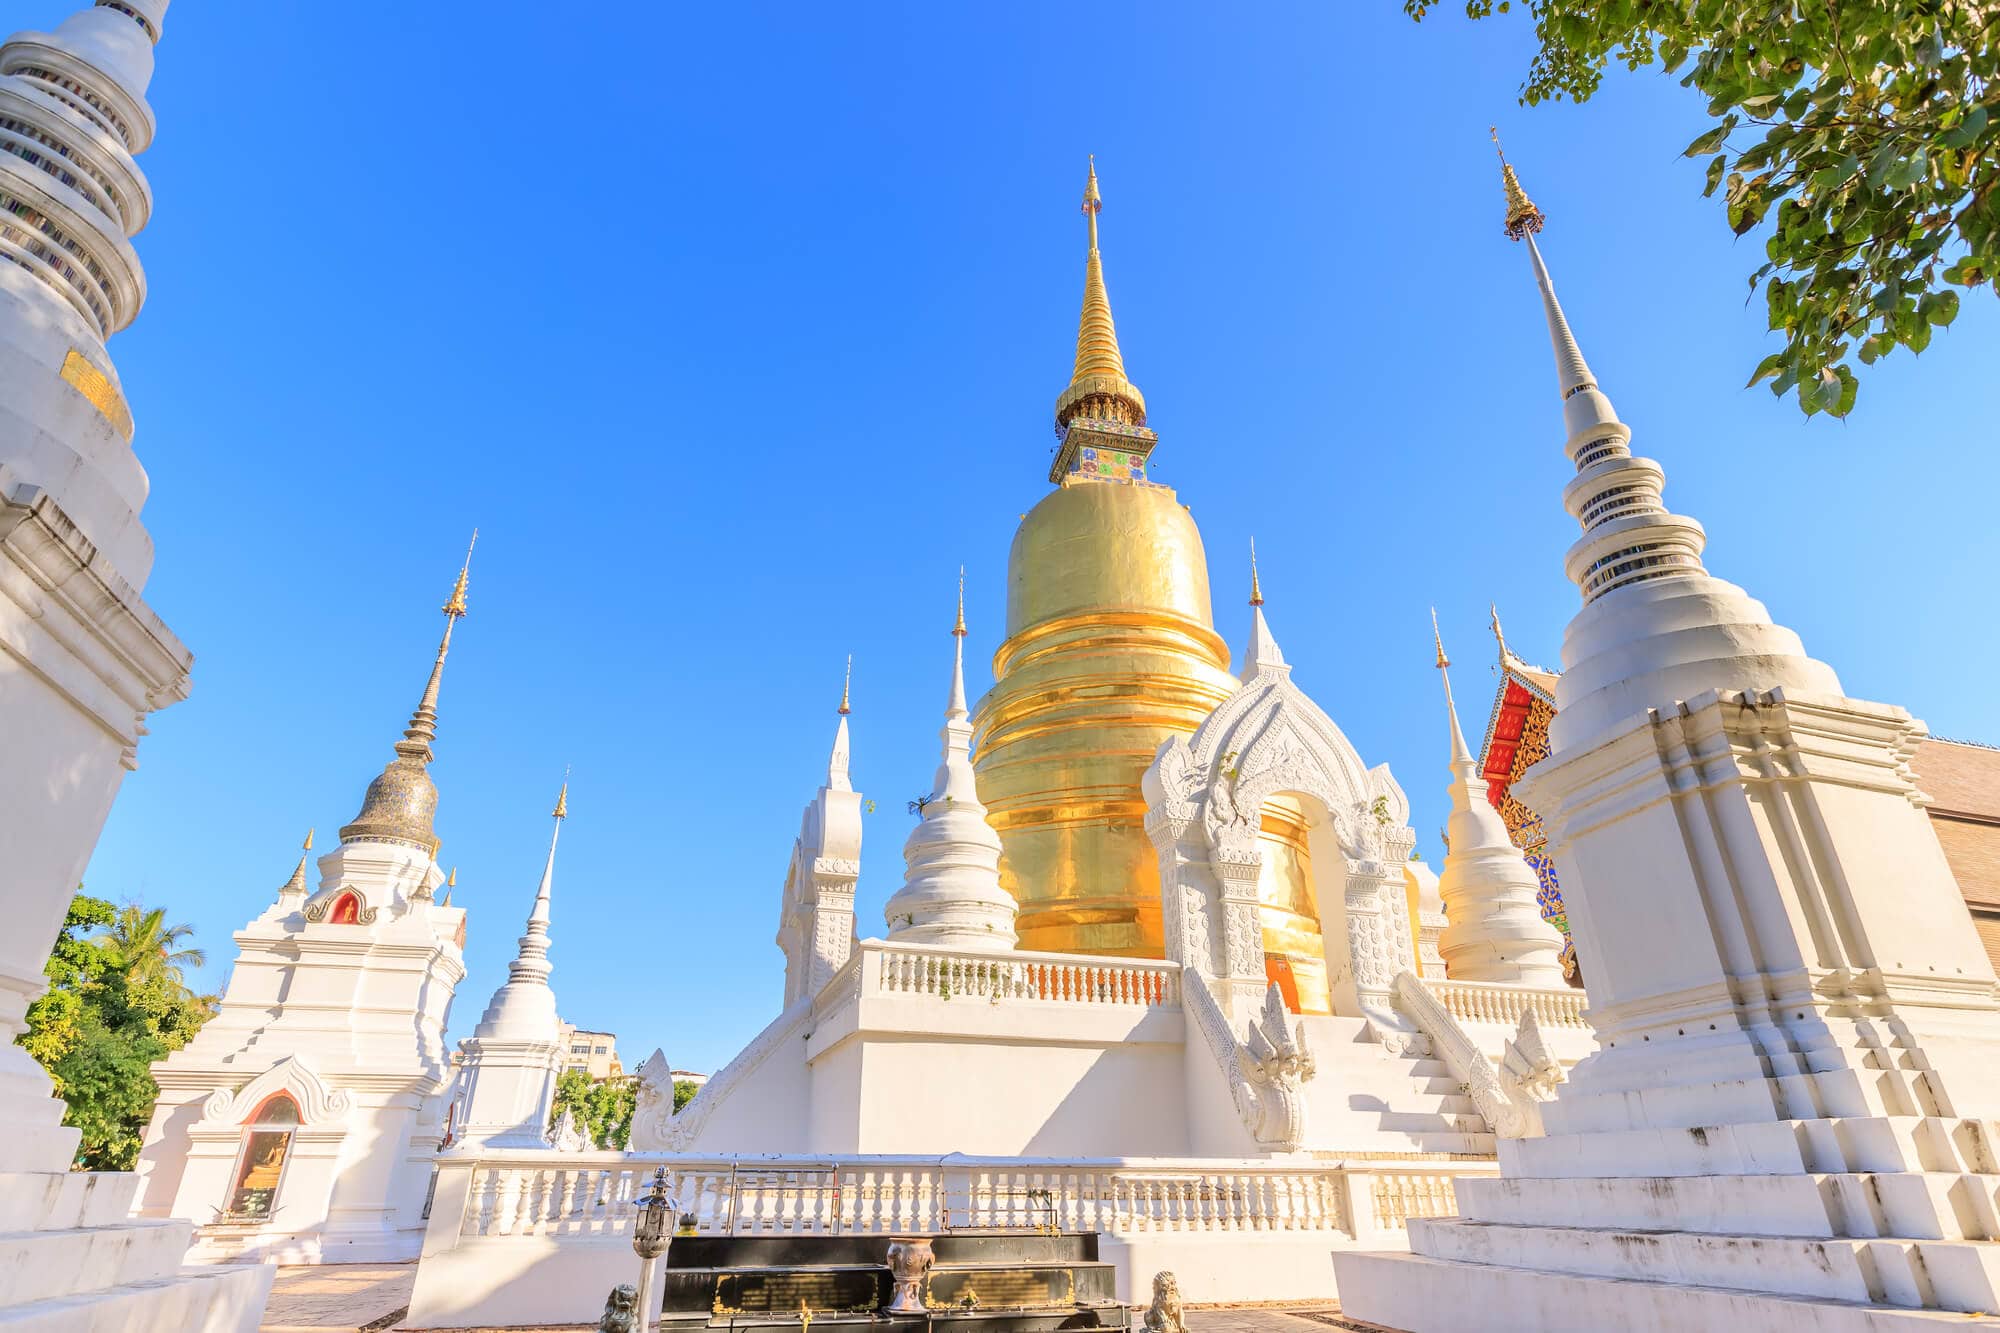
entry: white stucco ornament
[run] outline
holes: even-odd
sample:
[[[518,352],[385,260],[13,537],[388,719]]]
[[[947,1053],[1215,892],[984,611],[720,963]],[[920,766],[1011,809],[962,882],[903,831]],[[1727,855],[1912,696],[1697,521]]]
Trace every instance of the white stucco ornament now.
[[[659,1047],[636,1069],[636,1100],[629,1141],[630,1150],[637,1152],[656,1152],[668,1150],[671,1124],[674,1114],[674,1092],[670,1064]]]
[[[967,707],[962,652],[966,635],[961,584],[959,615],[954,630],[954,664],[941,738],[944,751],[934,779],[933,793],[922,805],[918,823],[905,844],[906,882],[883,908],[890,940],[973,949],[1011,949],[1017,944],[1015,900],[1000,884],[998,870],[1002,844],[978,795],[970,753],[973,730]]]

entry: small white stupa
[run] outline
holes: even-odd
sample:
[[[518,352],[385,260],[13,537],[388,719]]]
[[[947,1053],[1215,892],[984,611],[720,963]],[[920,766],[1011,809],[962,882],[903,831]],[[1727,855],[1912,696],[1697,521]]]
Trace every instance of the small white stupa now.
[[[1016,902],[999,883],[998,867],[1002,845],[977,794],[970,749],[973,733],[964,688],[963,649],[966,631],[961,570],[957,617],[953,629],[954,665],[942,732],[943,755],[935,776],[933,793],[922,805],[920,820],[905,844],[906,876],[904,884],[888,901],[884,908],[889,940],[960,948],[1009,949],[1016,947]]]
[[[1450,980],[1500,982],[1555,988],[1564,984],[1560,957],[1562,937],[1539,913],[1537,878],[1509,836],[1504,821],[1488,799],[1462,731],[1451,691],[1447,659],[1433,612],[1436,664],[1443,682],[1449,723],[1452,812],[1447,821],[1448,852],[1438,883],[1447,923],[1438,941]]]
[[[565,781],[551,815],[554,822],[545,869],[507,980],[497,989],[472,1036],[460,1043],[464,1058],[460,1126],[453,1146],[464,1152],[485,1148],[539,1148],[547,1145],[547,1130],[561,1061],[562,1035],[554,993],[547,981],[553,966],[548,962],[550,912],[554,862],[561,826],[567,815],[567,785]]]

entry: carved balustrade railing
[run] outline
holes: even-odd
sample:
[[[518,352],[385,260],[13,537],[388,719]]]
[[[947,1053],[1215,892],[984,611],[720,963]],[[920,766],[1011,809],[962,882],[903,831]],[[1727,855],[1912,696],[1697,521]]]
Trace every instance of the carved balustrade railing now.
[[[1570,988],[1546,989],[1490,983],[1432,980],[1424,984],[1446,1011],[1459,1021],[1517,1026],[1524,1011],[1532,1009],[1543,1026],[1565,1028],[1587,1028],[1584,992]]]
[[[907,944],[864,941],[860,947],[864,957],[863,990],[886,995],[930,995],[947,999],[963,997],[999,1002],[1024,1000],[1093,1005],[1176,1006],[1180,1003],[1178,965],[1166,961],[1117,959],[1011,950],[992,953]]]
[[[1362,1160],[1306,1165],[1212,1159],[1120,1159],[1092,1160],[857,1157],[835,1159],[723,1158],[531,1151],[488,1155],[455,1164],[471,1173],[459,1230],[462,1237],[563,1240],[630,1235],[636,1197],[643,1195],[656,1167],[666,1167],[671,1191],[699,1234],[936,1234],[965,1229],[1016,1228],[1129,1234],[1151,1232],[1328,1232],[1354,1236],[1402,1229],[1411,1216],[1442,1216],[1454,1213],[1452,1181],[1460,1175],[1494,1173],[1493,1162],[1476,1160]]]

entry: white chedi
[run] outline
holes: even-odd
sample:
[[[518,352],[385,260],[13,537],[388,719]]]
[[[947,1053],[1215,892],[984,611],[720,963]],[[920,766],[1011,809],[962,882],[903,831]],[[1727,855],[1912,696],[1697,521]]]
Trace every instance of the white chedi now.
[[[1449,724],[1452,811],[1447,822],[1448,853],[1437,883],[1447,921],[1437,943],[1451,980],[1512,983],[1542,987],[1562,987],[1561,936],[1539,913],[1537,878],[1511,839],[1498,812],[1489,801],[1462,732],[1451,691],[1446,658],[1439,635],[1437,639],[1437,664],[1444,686]]]
[[[545,869],[506,981],[496,990],[473,1034],[459,1044],[463,1055],[461,1124],[455,1145],[463,1152],[485,1148],[537,1148],[546,1144],[558,1076],[563,1064],[561,1027],[555,994],[548,981],[553,966],[548,960],[554,863],[561,826],[567,815],[567,785],[565,781],[552,814],[553,825]]]
[[[1002,845],[978,797],[970,752],[973,730],[967,709],[963,670],[964,623],[962,583],[958,617],[952,632],[955,644],[953,672],[942,734],[943,752],[931,795],[905,845],[906,879],[884,908],[891,941],[979,949],[1011,949],[1017,944],[1015,900],[999,883],[998,866]]]

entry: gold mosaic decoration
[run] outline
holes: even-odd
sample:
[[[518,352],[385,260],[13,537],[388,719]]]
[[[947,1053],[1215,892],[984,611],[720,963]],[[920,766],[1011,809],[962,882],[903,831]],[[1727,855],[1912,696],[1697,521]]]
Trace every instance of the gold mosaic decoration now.
[[[73,347],[67,355],[60,372],[61,378],[75,389],[103,415],[126,443],[130,444],[134,431],[133,421],[128,407],[116,385]]]

